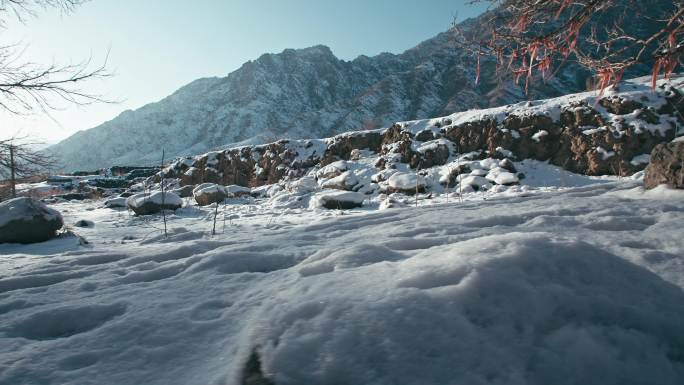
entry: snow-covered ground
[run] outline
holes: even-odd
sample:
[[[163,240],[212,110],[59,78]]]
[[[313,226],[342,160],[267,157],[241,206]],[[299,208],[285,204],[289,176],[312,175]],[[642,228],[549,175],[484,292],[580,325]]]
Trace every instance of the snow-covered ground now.
[[[591,178],[570,174],[537,162],[516,165],[526,176],[527,187],[513,186],[495,191],[467,193],[460,199],[455,193],[409,197],[389,210],[374,201],[354,210],[325,210],[242,197],[219,209],[217,234],[212,236],[213,205],[201,208],[191,205],[168,216],[169,237],[163,238],[159,216],[133,217],[126,210],[104,208],[102,201],[54,203],[69,226],[82,219],[94,222],[94,227],[73,228],[89,245],[71,236],[35,245],[0,245],[0,384],[240,384],[250,358],[258,355],[264,375],[276,384],[683,384],[684,372],[684,192],[660,188],[644,192],[637,179]]]

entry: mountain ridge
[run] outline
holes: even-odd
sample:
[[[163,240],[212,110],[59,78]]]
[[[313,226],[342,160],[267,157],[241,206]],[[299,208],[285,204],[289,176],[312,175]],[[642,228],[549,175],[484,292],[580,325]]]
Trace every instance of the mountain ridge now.
[[[295,139],[332,136],[343,132],[388,127],[394,122],[441,116],[474,108],[483,108],[557,96],[584,90],[587,74],[574,65],[567,65],[546,83],[536,82],[531,85],[529,94],[525,95],[522,86],[512,83],[500,83],[492,76],[494,63],[486,58],[482,64],[483,75],[479,83],[475,83],[475,59],[467,53],[457,49],[451,40],[451,31],[445,31],[399,54],[381,53],[374,56],[361,55],[350,61],[338,59],[329,47],[322,45],[263,54],[224,77],[208,77],[194,80],[162,99],[133,111],[125,111],[115,118],[89,130],[81,131],[51,147],[51,151],[60,156],[65,170],[101,168],[117,164],[133,164],[146,165],[159,163],[163,148],[168,157],[190,155],[241,144],[261,144],[284,138]],[[476,29],[485,18],[485,14],[461,23],[464,28]]]

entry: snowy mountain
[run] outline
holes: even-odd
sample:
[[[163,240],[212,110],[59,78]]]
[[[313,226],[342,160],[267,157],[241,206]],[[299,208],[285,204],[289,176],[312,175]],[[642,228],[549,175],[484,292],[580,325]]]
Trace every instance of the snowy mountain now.
[[[92,129],[79,132],[51,148],[61,159],[67,170],[89,169],[120,164],[150,164],[159,162],[162,148],[171,156],[190,155],[238,143],[248,144],[265,143],[285,138],[295,139],[328,137],[346,131],[386,127],[397,121],[428,118],[466,110],[563,95],[585,90],[588,73],[571,64],[567,65],[549,82],[535,81],[527,97],[521,87],[510,82],[498,83],[495,76],[491,76],[494,64],[484,61],[481,84],[475,84],[475,58],[454,46],[451,32],[444,32],[400,54],[383,53],[373,57],[361,56],[351,61],[340,60],[325,46],[285,50],[278,54],[264,54],[223,78],[203,78],[190,83],[164,99],[133,111],[126,111],[114,119]],[[486,15],[463,22],[461,28],[475,34],[486,33]],[[649,3],[668,3],[661,0],[649,0]],[[99,151],[92,151],[92,145],[97,145]]]

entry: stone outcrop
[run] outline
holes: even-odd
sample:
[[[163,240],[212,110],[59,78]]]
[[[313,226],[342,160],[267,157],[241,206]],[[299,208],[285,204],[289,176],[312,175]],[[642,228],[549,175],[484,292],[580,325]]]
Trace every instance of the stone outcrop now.
[[[637,82],[627,83],[626,88],[649,90],[641,94],[613,92],[608,96],[597,99],[589,94],[583,94],[579,97],[530,102],[486,110],[464,112],[465,119],[456,114],[450,117],[421,121],[397,123],[384,130],[350,132],[326,139],[289,141],[284,140],[264,145],[249,146],[208,153],[194,158],[180,160],[164,171],[166,178],[177,178],[182,186],[210,183],[256,187],[299,178],[306,174],[312,167],[323,167],[335,162],[359,159],[364,151],[379,154],[375,166],[380,169],[395,168],[398,161],[418,170],[443,165],[455,154],[469,154],[478,159],[493,158],[532,159],[549,162],[572,172],[590,175],[630,175],[645,168],[644,161],[633,161],[650,153],[657,144],[672,140],[678,125],[684,124],[676,110],[684,110],[684,99],[675,87],[659,86],[656,94]],[[456,169],[446,184],[454,185],[453,178],[460,173]],[[345,183],[334,187],[349,190],[349,185]],[[515,174],[515,168],[510,164],[509,171]]]

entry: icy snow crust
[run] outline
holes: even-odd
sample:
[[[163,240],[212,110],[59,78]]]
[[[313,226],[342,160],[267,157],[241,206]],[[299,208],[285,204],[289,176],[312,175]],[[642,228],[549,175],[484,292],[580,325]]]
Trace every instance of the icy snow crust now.
[[[170,238],[159,235],[159,216],[134,217],[122,210],[105,209],[99,201],[66,202],[53,205],[64,214],[67,223],[90,219],[96,226],[77,230],[91,245],[79,246],[76,239],[63,238],[36,245],[0,245],[0,384],[240,384],[246,362],[256,352],[264,375],[276,384],[652,384],[681,384],[684,376],[684,246],[681,229],[684,218],[684,192],[660,188],[644,192],[638,180],[589,178],[570,174],[541,163],[516,164],[530,186],[464,194],[463,200],[446,194],[396,209],[376,210],[378,202],[350,211],[278,207],[271,200],[284,190],[272,185],[269,199],[235,198],[221,211],[217,236],[210,236],[214,208],[185,207],[167,216]],[[300,178],[299,191],[318,188],[314,179]],[[568,188],[552,187],[562,180]]]

